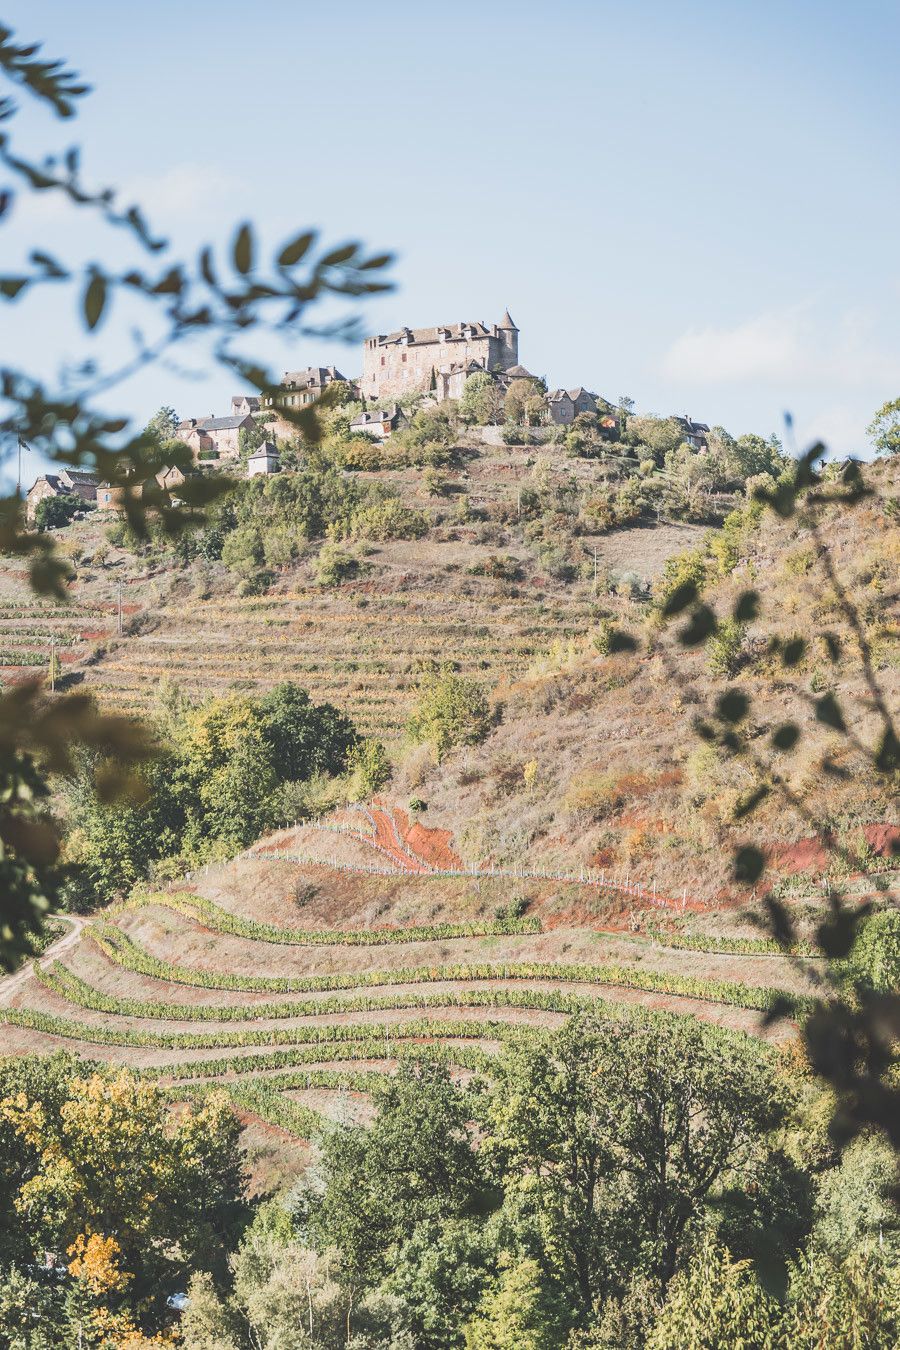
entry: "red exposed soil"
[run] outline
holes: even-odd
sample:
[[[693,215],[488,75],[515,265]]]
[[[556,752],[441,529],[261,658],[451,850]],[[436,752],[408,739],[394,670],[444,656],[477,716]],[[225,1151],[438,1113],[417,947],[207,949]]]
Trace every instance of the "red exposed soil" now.
[[[826,838],[808,837],[791,844],[777,845],[771,847],[768,854],[770,864],[777,869],[790,875],[806,871],[825,871],[832,858],[833,841]],[[866,842],[877,857],[890,858],[900,854],[900,827],[887,824],[871,824],[863,827],[862,832]]]
[[[408,815],[398,808],[394,808],[393,815],[403,838],[413,853],[431,866],[443,870],[461,870],[463,866],[462,859],[451,847],[452,833],[447,830],[426,827],[416,820],[410,825]]]

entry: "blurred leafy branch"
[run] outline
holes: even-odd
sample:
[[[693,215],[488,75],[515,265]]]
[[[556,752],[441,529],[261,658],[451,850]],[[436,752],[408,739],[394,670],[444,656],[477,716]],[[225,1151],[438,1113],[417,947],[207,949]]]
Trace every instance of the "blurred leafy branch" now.
[[[835,1099],[831,1131],[842,1145],[869,1128],[884,1131],[900,1162],[900,989],[872,987],[849,960],[874,907],[871,900],[852,902],[832,885],[828,911],[816,929],[816,946],[829,960],[825,969],[809,963],[806,974],[819,991],[816,1006],[801,1028],[811,1068],[831,1086]],[[812,720],[863,761],[872,780],[894,795],[900,785],[900,746],[896,721],[878,679],[865,624],[836,567],[828,530],[829,512],[850,511],[877,494],[859,462],[849,460],[838,468],[824,466],[825,447],[817,442],[796,463],[792,471],[771,488],[760,484],[754,498],[785,521],[794,517],[810,535],[824,583],[832,589],[845,632],[820,632],[832,671],[832,688],[815,693],[796,685],[791,691],[807,704]],[[791,783],[790,764],[804,741],[804,728],[792,719],[768,724],[755,713],[753,695],[738,683],[727,683],[694,719],[695,735],[725,758],[742,760],[753,780],[732,813],[735,822],[750,817],[772,794],[780,794],[849,874],[855,865],[846,848]],[[655,644],[672,681],[686,690],[690,684],[677,655],[713,643],[725,625],[755,623],[759,629],[766,619],[760,594],[749,588],[737,595],[731,615],[718,616],[696,580],[687,580],[668,595],[660,615],[666,624],[678,620],[674,645]],[[763,913],[758,918],[786,950],[795,949],[799,939],[790,910],[766,884],[767,854],[755,844],[747,843],[734,850],[733,879],[752,897],[760,896]],[[765,638],[768,654],[778,662],[784,679],[803,661],[810,644],[806,637],[783,638],[773,631]],[[854,658],[863,677],[864,695],[860,698],[838,697],[837,688],[840,668]],[[825,778],[840,779],[848,773],[837,754],[827,747],[816,765]],[[624,630],[611,635],[610,650],[638,651],[640,640]],[[787,1004],[766,1014],[769,1022],[791,1016]],[[873,891],[887,884],[873,875]]]
[[[192,260],[174,257],[169,242],[154,232],[139,205],[121,206],[113,189],[94,190],[84,183],[77,146],[34,163],[14,150],[11,127],[19,107],[10,93],[0,95],[0,162],[9,179],[0,191],[0,222],[6,219],[19,196],[59,194],[70,207],[96,218],[97,227],[126,231],[142,264],[115,271],[96,262],[74,268],[37,246],[20,269],[0,274],[0,300],[18,305],[40,287],[69,287],[87,340],[109,322],[117,306],[130,315],[135,301],[145,310],[154,334],[131,329],[132,354],[122,365],[105,371],[94,358],[59,374],[55,388],[46,378],[9,366],[0,367],[0,440],[11,454],[21,441],[55,464],[91,470],[117,488],[128,525],[141,538],[147,538],[150,522],[171,536],[202,519],[204,509],[232,486],[226,475],[192,475],[179,485],[177,502],[156,482],[155,473],[174,462],[171,442],[164,449],[151,431],[133,429],[125,417],[111,417],[95,405],[98,397],[191,338],[206,335],[212,361],[232,371],[263,394],[277,385],[263,364],[238,349],[238,341],[259,334],[353,336],[356,320],[347,315],[326,326],[312,326],[306,317],[311,306],[329,297],[362,298],[391,288],[384,276],[392,256],[368,253],[359,242],[323,247],[315,230],[300,231],[264,263],[251,223],[238,224],[225,257],[205,245]],[[39,680],[15,687],[0,698],[0,967],[11,968],[40,927],[40,916],[54,903],[59,836],[49,808],[48,773],[67,771],[75,745],[98,747],[121,768],[96,787],[106,797],[137,791],[134,767],[154,752],[147,734],[126,720],[100,715],[86,696],[47,697]],[[60,60],[43,58],[40,45],[18,43],[10,29],[0,24],[0,70],[10,85],[62,119],[73,118],[89,87]],[[27,529],[19,493],[0,498],[0,553],[27,559],[29,581],[36,594],[65,598],[69,564],[55,553],[50,536]],[[316,408],[285,408],[282,414],[309,443],[319,438]],[[191,452],[186,445],[176,467],[191,468]]]

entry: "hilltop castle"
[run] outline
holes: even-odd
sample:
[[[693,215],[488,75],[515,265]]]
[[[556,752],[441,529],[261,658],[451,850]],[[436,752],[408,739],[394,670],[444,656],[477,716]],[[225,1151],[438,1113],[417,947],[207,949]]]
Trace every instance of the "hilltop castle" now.
[[[367,338],[364,343],[361,393],[367,402],[389,399],[408,393],[433,390],[438,399],[457,398],[468,375],[480,371],[508,372],[518,365],[518,330],[507,310],[499,324],[487,326],[482,322],[465,322],[420,329],[405,328],[394,333]]]

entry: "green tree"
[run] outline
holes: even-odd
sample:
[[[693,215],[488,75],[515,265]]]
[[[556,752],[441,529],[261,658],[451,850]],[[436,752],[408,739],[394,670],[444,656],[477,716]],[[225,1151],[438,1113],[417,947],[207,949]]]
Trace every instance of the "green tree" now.
[[[459,1350],[464,1322],[475,1310],[482,1292],[493,1255],[490,1241],[482,1223],[468,1219],[452,1219],[442,1223],[421,1222],[415,1227],[410,1237],[392,1253],[389,1273],[377,1291],[391,1306],[391,1330],[394,1335],[410,1337],[418,1350]]]
[[[180,1322],[181,1343],[185,1350],[238,1350],[243,1341],[241,1321],[238,1313],[223,1296],[208,1272],[194,1272],[187,1287],[188,1303]]]
[[[726,1251],[707,1238],[690,1256],[686,1269],[672,1281],[666,1302],[646,1341],[647,1350],[721,1350],[727,1347],[739,1347],[743,1350],[777,1350],[782,1344],[778,1331],[780,1313],[777,1303],[763,1289],[754,1275],[749,1262],[734,1262]]]
[[[440,760],[450,749],[464,745],[477,744],[486,737],[491,725],[491,714],[487,698],[480,684],[476,681],[445,668],[438,671],[427,672],[420,680],[417,705],[407,724],[407,733],[414,742],[427,742],[433,745]]]
[[[541,398],[546,394],[539,380],[522,378],[513,380],[510,384],[504,399],[504,414],[506,422],[515,425],[526,424],[529,405],[533,410],[536,405],[531,405],[531,400]]]
[[[538,1263],[529,1257],[516,1261],[509,1261],[494,1285],[487,1290],[475,1315],[465,1326],[465,1350],[557,1350],[562,1343],[562,1320],[559,1307],[548,1296],[547,1287]]]
[[[766,1137],[781,1115],[772,1069],[762,1051],[736,1040],[728,1046],[706,1027],[685,1023],[609,1023],[581,1016],[537,1046],[515,1047],[500,1062],[498,1091],[488,1111],[493,1134],[486,1147],[501,1160],[508,1201],[533,1213],[548,1268],[586,1319],[598,1297],[616,1292],[626,1268],[639,1270],[664,1283],[673,1275],[684,1240],[715,1198],[718,1203],[728,1187],[750,1179],[767,1156]]]
[[[890,456],[900,454],[900,398],[886,401],[880,408],[867,428],[867,434],[879,455]]]
[[[484,1182],[471,1135],[470,1108],[465,1092],[453,1082],[445,1066],[423,1061],[407,1063],[374,1090],[376,1117],[370,1129],[343,1126],[331,1129],[322,1140],[323,1192],[311,1197],[304,1223],[319,1251],[335,1244],[343,1254],[347,1275],[354,1289],[377,1282],[391,1267],[393,1247],[409,1239],[419,1223],[437,1224],[466,1215],[480,1193]]]
[[[826,1171],[821,1181],[817,1203],[817,1217],[811,1238],[811,1248],[825,1251],[837,1260],[844,1260],[855,1250],[876,1247],[900,1263],[900,1217],[889,1195],[895,1178],[891,1151],[882,1138],[861,1136],[848,1146],[839,1166]]]
[[[0,1341],[6,1350],[61,1350],[64,1318],[62,1291],[44,1281],[34,1278],[15,1266],[0,1268]]]
[[[357,743],[349,753],[347,764],[350,775],[349,794],[352,801],[363,801],[390,781],[393,771],[393,766],[386,750],[380,742],[372,738],[365,738]]]
[[[174,408],[163,404],[150,419],[146,425],[145,432],[161,444],[174,440],[180,419]]]
[[[146,877],[152,861],[179,851],[185,820],[184,808],[172,791],[177,765],[176,757],[166,753],[141,766],[136,776],[131,796],[104,801],[105,792],[98,792],[111,768],[109,757],[85,754],[66,785],[67,829],[64,854],[65,873],[64,894],[71,908],[88,910],[130,891],[136,882]]]
[[[467,376],[459,402],[459,414],[461,421],[469,425],[489,425],[499,420],[502,408],[502,400],[498,384],[489,372],[477,372]]]
[[[766,473],[777,479],[788,466],[789,462],[783,451],[781,443],[774,435],[767,438],[752,433],[739,436],[732,444],[730,458],[734,466],[736,476],[743,480],[759,474]]]
[[[248,457],[256,450],[272,438],[266,424],[258,418],[253,418],[253,426],[240,428],[238,436],[239,459],[242,464],[246,464]]]
[[[62,494],[42,498],[35,509],[34,520],[39,531],[63,527],[69,524],[77,512],[86,510],[86,503],[76,494]]]
[[[668,454],[675,452],[684,441],[684,430],[674,418],[662,418],[649,416],[628,416],[627,428],[624,438],[628,444],[636,446],[645,446],[658,465],[662,466]]]
[[[308,778],[317,773],[339,774],[344,772],[350,755],[359,742],[359,736],[350,718],[330,703],[314,704],[305,690],[290,681],[274,686],[258,703],[264,736],[274,750],[274,769],[281,780],[295,781]]]
[[[123,1070],[70,1078],[62,1102],[56,1089],[48,1097],[22,1092],[0,1101],[0,1125],[17,1135],[26,1151],[25,1167],[13,1185],[12,1206],[17,1213],[27,1217],[33,1249],[88,1256],[90,1239],[114,1240],[118,1264],[128,1285],[128,1298],[136,1305],[163,1282],[170,1287],[196,1265],[224,1275],[224,1254],[246,1216],[242,1198],[244,1179],[238,1143],[239,1128],[225,1096],[210,1096],[200,1107],[173,1117],[165,1092]]]
[[[886,1259],[876,1250],[855,1253],[844,1262],[817,1254],[800,1258],[792,1272],[786,1313],[783,1322],[778,1350],[819,1350],[823,1347],[851,1350],[879,1350],[900,1344],[900,1264],[894,1259]]]
[[[889,994],[900,989],[900,912],[893,909],[885,909],[866,918],[862,925],[849,957],[842,969],[865,990]]]

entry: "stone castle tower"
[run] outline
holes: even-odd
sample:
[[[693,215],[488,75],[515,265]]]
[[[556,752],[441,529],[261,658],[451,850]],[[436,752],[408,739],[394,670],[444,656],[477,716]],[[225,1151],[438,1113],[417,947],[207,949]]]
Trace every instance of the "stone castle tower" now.
[[[507,309],[499,323],[488,326],[481,322],[465,322],[414,330],[405,328],[394,333],[367,338],[364,342],[361,392],[367,401],[384,401],[404,394],[445,387],[449,377],[455,389],[474,370],[505,371],[518,364],[518,330]]]

